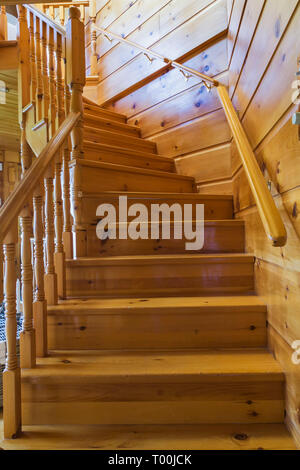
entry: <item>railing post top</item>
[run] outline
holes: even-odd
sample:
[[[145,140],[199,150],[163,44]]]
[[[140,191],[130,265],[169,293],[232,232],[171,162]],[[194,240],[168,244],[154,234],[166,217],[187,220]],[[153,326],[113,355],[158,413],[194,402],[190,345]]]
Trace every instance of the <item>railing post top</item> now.
[[[69,8],[69,19],[79,19],[80,21],[81,14],[80,10],[77,7],[73,6]]]

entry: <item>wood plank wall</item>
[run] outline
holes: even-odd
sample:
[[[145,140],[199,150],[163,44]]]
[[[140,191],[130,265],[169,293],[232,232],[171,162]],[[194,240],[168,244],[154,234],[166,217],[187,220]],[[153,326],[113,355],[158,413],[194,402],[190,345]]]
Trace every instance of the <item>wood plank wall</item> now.
[[[114,41],[111,45],[105,38],[97,36],[98,63],[100,78],[97,101],[116,111],[127,115],[129,124],[139,124],[142,128],[143,136],[157,142],[159,152],[176,160],[178,171],[183,174],[195,176],[200,192],[232,193],[231,174],[230,133],[215,90],[209,93],[199,79],[191,77],[187,82],[178,70],[167,70],[162,61],[156,60],[151,64],[139,51]],[[181,60],[185,64],[214,77],[228,85],[227,35],[228,23],[227,0],[140,0],[128,2],[113,0],[102,7],[97,14],[97,24],[144,46],[149,47],[169,58]],[[149,82],[148,75],[157,77]],[[89,71],[88,52],[87,54],[87,71]],[[88,42],[89,24],[86,29]]]
[[[288,243],[283,249],[273,248],[265,236],[247,181],[234,145],[232,145],[232,165],[234,198],[236,217],[244,219],[246,223],[247,251],[256,254],[256,282],[257,292],[263,296],[268,305],[268,313],[270,345],[285,371],[287,379],[287,421],[300,447],[300,367],[292,364],[292,343],[300,338],[300,145],[297,127],[291,124],[291,115],[296,109],[291,100],[292,92],[291,86],[297,70],[297,56],[300,50],[300,5],[298,0],[283,1],[279,0],[235,0],[229,27],[229,89],[235,106],[239,113],[265,176],[272,184],[272,193],[288,230]]]

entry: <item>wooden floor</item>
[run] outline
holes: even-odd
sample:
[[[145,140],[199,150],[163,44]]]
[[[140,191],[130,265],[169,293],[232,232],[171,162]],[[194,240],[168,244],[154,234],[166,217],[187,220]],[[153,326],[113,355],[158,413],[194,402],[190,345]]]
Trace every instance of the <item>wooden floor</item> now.
[[[19,439],[3,441],[3,428],[2,416],[0,416],[0,447],[5,450],[54,450],[58,449],[65,450],[108,450],[112,449],[127,450],[253,450],[261,449],[270,450],[296,450],[294,442],[283,424],[263,424],[198,425],[164,426],[58,426],[24,426],[24,432]]]

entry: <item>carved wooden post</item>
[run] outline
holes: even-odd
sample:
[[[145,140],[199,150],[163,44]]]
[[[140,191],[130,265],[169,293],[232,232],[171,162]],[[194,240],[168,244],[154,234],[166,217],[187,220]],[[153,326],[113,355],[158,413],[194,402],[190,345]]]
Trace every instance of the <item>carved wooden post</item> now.
[[[1,6],[0,9],[0,40],[7,40],[7,23],[6,8],[5,6]]]
[[[5,302],[6,332],[6,342],[7,352],[5,369],[3,375],[3,407],[4,429],[4,437],[10,439],[16,437],[21,429],[21,393],[20,370],[17,357],[16,340],[17,333],[16,310],[16,277],[15,254],[15,247],[17,240],[17,224],[16,224],[4,238],[4,254],[5,270],[4,280]]]
[[[61,171],[62,167],[61,162],[61,153],[59,152],[56,158],[55,167],[55,253],[54,257],[55,265],[55,269],[57,276],[57,285],[58,297],[63,300],[66,296],[66,278],[65,259],[65,255],[63,243],[63,211],[61,179]]]
[[[1,243],[0,246],[0,304],[2,304],[3,300],[3,265],[3,247]]]
[[[92,76],[98,76],[97,63],[98,59],[97,52],[97,35],[95,27],[94,28],[96,21],[96,0],[90,0],[89,7],[89,14],[91,22],[91,50],[90,65],[91,63],[90,74]]]
[[[39,186],[36,190],[33,197],[34,217],[34,259],[35,281],[36,288],[33,309],[34,324],[36,333],[36,351],[37,357],[44,357],[48,354],[47,343],[47,303],[45,298],[44,281],[44,264],[43,221],[43,200],[41,187]]]
[[[55,72],[54,49],[54,30],[50,27],[48,27],[48,55],[49,59],[48,64],[49,82],[50,96],[50,110],[49,114],[50,134],[50,138],[55,134],[56,126],[56,95]]]
[[[49,118],[49,112],[50,94],[49,87],[48,66],[47,43],[47,24],[44,22],[42,22],[41,33],[42,31],[42,36],[41,40],[42,44],[42,70],[43,92],[43,114],[42,119],[47,122]]]
[[[45,294],[48,305],[56,305],[58,300],[57,293],[57,276],[55,272],[54,261],[54,217],[53,194],[53,168],[50,167],[47,171],[44,181],[45,189],[45,212],[46,256],[45,288]]]
[[[31,81],[31,85],[30,89],[31,93],[31,102],[35,104],[36,96],[37,85],[36,66],[36,53],[35,44],[34,23],[34,17],[32,13],[30,11],[29,16],[29,21],[30,27],[29,25],[30,41],[30,59]]]
[[[59,17],[61,25],[64,26],[65,22],[65,8],[62,4],[60,7],[59,5]]]
[[[32,64],[31,63],[30,34],[27,22],[27,11],[24,6],[18,4],[18,30],[19,52],[18,79],[18,104],[19,122],[21,130],[21,151],[24,156],[22,160],[23,171],[29,167],[31,162],[31,156],[28,163],[27,146],[25,131],[25,122],[23,110],[30,102],[31,98],[31,73],[30,73]]]
[[[63,242],[65,253],[66,258],[71,259],[73,256],[72,226],[70,207],[70,173],[69,169],[70,155],[71,141],[69,137],[65,142],[63,149],[63,168],[62,177],[63,199]],[[70,111],[70,105],[71,97],[67,80],[66,68],[65,70],[65,79],[64,83],[65,87],[65,113],[67,117]]]
[[[23,313],[24,319],[23,330],[20,337],[20,348],[21,368],[30,368],[35,367],[36,362],[35,355],[35,332],[33,328],[33,274],[31,260],[31,243],[30,239],[32,234],[32,211],[31,204],[27,204],[23,209],[21,213],[21,269],[22,294],[23,302]],[[31,151],[26,141],[27,140],[22,140],[21,151],[21,157],[23,176],[31,164]]]
[[[67,63],[67,78],[71,93],[71,112],[81,113],[81,118],[71,133],[72,148],[71,157],[73,161],[83,157],[83,103],[82,98],[83,88],[85,84],[85,53],[84,26],[80,19],[80,12],[76,7],[71,7],[69,11],[69,18],[66,29],[67,36],[66,41]],[[87,251],[86,244],[86,233],[81,221],[81,212],[80,181],[78,171],[75,164],[72,174],[71,184],[72,202],[72,215],[74,220],[73,231],[73,245],[74,257],[78,257],[85,256]]]
[[[36,101],[37,109],[36,111],[37,121],[41,120],[43,115],[42,111],[43,99],[43,90],[42,67],[41,44],[40,20],[37,16],[34,20],[35,24],[35,45],[36,67],[37,86],[36,95]]]
[[[21,271],[22,287],[23,309],[24,322],[22,331],[20,337],[20,352],[21,368],[33,368],[36,364],[36,356],[35,333],[33,326],[33,274],[31,260],[31,244],[30,240],[32,232],[32,218],[30,212],[30,207],[24,210],[21,216]]]

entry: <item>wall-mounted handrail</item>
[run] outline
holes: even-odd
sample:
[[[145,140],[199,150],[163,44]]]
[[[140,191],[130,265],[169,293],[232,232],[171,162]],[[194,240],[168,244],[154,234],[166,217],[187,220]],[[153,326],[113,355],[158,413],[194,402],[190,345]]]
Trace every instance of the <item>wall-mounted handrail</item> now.
[[[166,64],[178,69],[183,70],[200,78],[205,82],[212,84],[214,86],[218,86],[218,82],[215,79],[184,65],[170,59],[169,59],[158,53],[142,46],[125,38],[100,27],[94,25],[94,29],[100,32],[105,36],[110,36],[117,40],[137,49],[142,51],[146,55],[151,56],[162,61]]]
[[[226,87],[213,78],[201,73],[196,70],[177,62],[167,58],[156,52],[151,50],[100,27],[94,26],[95,29],[101,33],[108,39],[111,37],[117,40],[141,51],[149,58],[151,56],[160,60],[172,67],[182,70],[184,77],[186,72],[201,79],[208,89],[215,87],[217,88],[219,97],[239,153],[254,198],[257,205],[258,211],[267,236],[275,247],[280,247],[285,245],[287,240],[287,233],[280,214],[277,208],[260,169],[248,138],[231,101]]]
[[[217,90],[239,153],[254,198],[266,233],[268,237],[272,242],[273,246],[278,247],[285,246],[287,239],[287,233],[279,212],[276,206],[259,166],[247,136],[235,110],[225,85],[218,85]]]
[[[81,117],[80,113],[70,113],[53,136],[39,156],[30,167],[18,185],[5,202],[0,211],[0,244],[8,232],[13,222],[18,216],[21,210],[28,200],[29,195],[31,194],[42,178],[45,172],[75,126]]]

